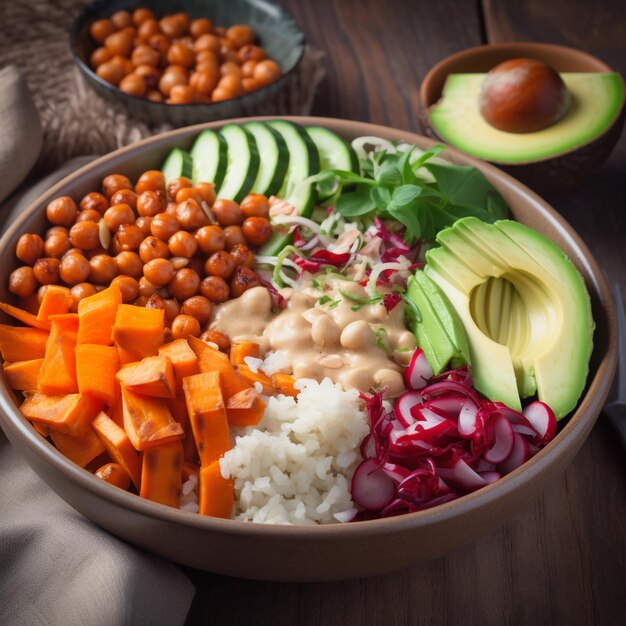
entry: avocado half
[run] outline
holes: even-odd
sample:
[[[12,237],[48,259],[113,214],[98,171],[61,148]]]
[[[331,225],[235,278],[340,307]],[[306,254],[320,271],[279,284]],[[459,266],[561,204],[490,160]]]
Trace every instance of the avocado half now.
[[[517,221],[502,220],[490,225],[470,216],[459,220],[451,227],[440,232],[437,237],[440,247],[428,251],[425,273],[444,292],[462,321],[468,340],[475,387],[486,396],[520,410],[522,398],[536,395],[552,408],[558,418],[562,418],[574,409],[585,387],[593,344],[594,325],[589,296],[582,277],[568,258],[551,240]]]
[[[490,161],[521,180],[540,193],[574,187],[606,159],[620,135],[624,121],[625,86],[621,76],[614,72],[588,72],[584,73],[560,73],[572,97],[572,101],[568,111],[557,123],[543,130],[530,133],[508,133],[494,128],[483,119],[479,110],[479,93],[486,73],[448,74],[441,99],[428,110],[427,120],[432,134],[470,155]]]

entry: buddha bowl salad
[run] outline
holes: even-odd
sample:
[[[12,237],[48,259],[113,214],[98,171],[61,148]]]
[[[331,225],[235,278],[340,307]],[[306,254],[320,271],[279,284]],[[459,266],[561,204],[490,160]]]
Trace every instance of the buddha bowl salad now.
[[[588,294],[579,272],[552,240],[508,218],[505,201],[477,169],[446,162],[437,146],[427,151],[375,137],[358,137],[350,145],[327,129],[277,121],[225,125],[219,132],[203,130],[189,152],[174,149],[159,172],[145,172],[134,185],[124,175],[107,176],[93,208],[85,199],[57,199],[46,209],[52,226],[39,250],[19,241],[16,256],[26,264],[11,275],[10,288],[20,299],[18,306],[0,305],[23,326],[0,325],[0,343],[7,382],[24,396],[21,411],[62,453],[103,479],[155,501],[195,513],[264,523],[295,524],[337,523],[391,516],[430,508],[486,486],[519,467],[554,438],[558,421],[573,412],[586,384],[594,327]],[[56,280],[48,280],[37,266],[57,259]],[[68,248],[56,255],[50,238],[65,236],[69,237]],[[91,209],[94,243],[82,231]],[[81,264],[83,258],[88,266],[81,277],[66,271]]]

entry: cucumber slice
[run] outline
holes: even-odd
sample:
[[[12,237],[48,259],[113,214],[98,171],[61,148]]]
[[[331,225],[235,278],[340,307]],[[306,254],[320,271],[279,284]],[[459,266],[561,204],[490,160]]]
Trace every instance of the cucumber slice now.
[[[228,147],[224,138],[211,129],[207,129],[199,134],[191,150],[191,155],[193,159],[193,175],[192,180],[194,184],[198,182],[213,182],[216,190],[219,190],[226,172]]]
[[[320,168],[322,171],[330,169],[335,169],[359,173],[359,167],[358,160],[355,152],[350,145],[335,133],[321,126],[305,127],[305,130],[314,143],[318,150],[320,159]]]
[[[217,195],[218,198],[227,198],[239,202],[250,192],[255,181],[259,167],[259,153],[254,136],[240,125],[232,123],[224,126],[220,131],[228,146],[227,167],[225,176]]]
[[[193,159],[189,153],[179,148],[174,148],[169,154],[162,167],[162,171],[166,179],[166,183],[173,179],[183,176],[191,179],[193,172]]]
[[[265,123],[278,132],[284,138],[289,154],[289,166],[282,185],[276,195],[293,205],[300,215],[307,217],[312,211],[316,201],[315,185],[308,183],[303,183],[305,179],[319,172],[319,155],[314,143],[301,126],[285,120],[272,120]],[[291,242],[291,235],[283,235],[276,232],[259,252],[259,254],[273,256]]]
[[[254,137],[259,151],[260,161],[259,168],[256,179],[250,192],[268,196],[275,195],[282,185],[289,163],[289,154],[286,143],[281,134],[276,131],[271,127],[260,122],[248,122],[243,125]]]

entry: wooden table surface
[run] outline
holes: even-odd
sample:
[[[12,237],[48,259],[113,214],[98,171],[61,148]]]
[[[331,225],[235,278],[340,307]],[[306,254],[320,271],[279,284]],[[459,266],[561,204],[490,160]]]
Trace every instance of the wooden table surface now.
[[[626,478],[625,453],[603,414],[588,440],[565,474],[556,478],[549,489],[500,530],[443,558],[383,577],[335,583],[291,584],[244,581],[189,570],[198,590],[187,623],[316,625],[329,624],[499,624],[626,624]],[[452,52],[483,43],[531,40],[565,44],[587,50],[626,75],[626,4],[621,0],[482,0],[384,0],[281,0],[304,31],[309,42],[326,53],[327,77],[316,99],[313,114],[366,121],[421,132],[417,117],[419,84],[430,67]],[[581,234],[610,280],[620,282],[626,294],[626,136],[622,138],[610,160],[575,192],[546,198]]]

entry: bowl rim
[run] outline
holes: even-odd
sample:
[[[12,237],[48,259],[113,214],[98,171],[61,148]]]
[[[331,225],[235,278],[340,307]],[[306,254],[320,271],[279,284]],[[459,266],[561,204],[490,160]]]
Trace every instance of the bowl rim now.
[[[286,82],[291,79],[303,59],[306,46],[306,37],[294,18],[281,5],[275,4],[276,9],[280,12],[282,17],[291,20],[299,36],[299,52],[294,64],[275,81],[250,92],[219,102],[195,103],[177,103],[157,102],[144,97],[137,96],[124,92],[117,86],[106,81],[99,76],[80,55],[77,48],[77,39],[79,30],[87,20],[88,13],[97,5],[107,6],[106,0],[96,0],[85,6],[73,22],[68,34],[70,48],[74,61],[80,70],[86,77],[122,100],[127,97],[131,103],[135,102],[153,106],[155,110],[183,110],[198,110],[202,107],[207,110],[230,103],[245,103],[248,97],[265,92],[270,89],[274,90],[279,86],[282,91]]]
[[[558,455],[565,456],[581,436],[586,437],[602,408],[610,389],[617,362],[617,322],[612,293],[598,265],[585,243],[560,214],[532,191],[496,167],[446,146],[446,153],[452,160],[480,168],[496,186],[521,192],[527,201],[542,213],[550,227],[554,228],[579,251],[582,263],[590,277],[589,288],[597,292],[607,324],[607,351],[599,357],[595,374],[588,379],[586,388],[575,411],[553,441],[516,470],[487,486],[450,502],[425,510],[387,518],[325,525],[272,525],[201,516],[146,500],[108,484],[72,462],[36,432],[19,410],[14,400],[14,393],[7,387],[3,374],[0,393],[0,425],[64,475],[69,480],[92,495],[110,504],[159,521],[229,535],[300,540],[315,537],[319,539],[332,540],[348,534],[358,537],[372,537],[386,533],[396,533],[428,527],[443,519],[456,519],[505,496],[508,492],[536,479],[551,465]],[[218,128],[228,123],[284,119],[303,125],[324,125],[341,123],[350,133],[385,136],[391,131],[402,134],[407,142],[418,140],[429,145],[441,143],[409,131],[363,122],[343,120],[336,118],[293,116],[256,116],[214,121],[176,129],[158,134],[101,156],[62,179],[34,200],[10,226],[0,240],[0,246],[6,245],[23,227],[26,221],[42,207],[44,200],[55,195],[65,186],[118,156],[147,149],[167,139],[186,138],[208,128]]]

